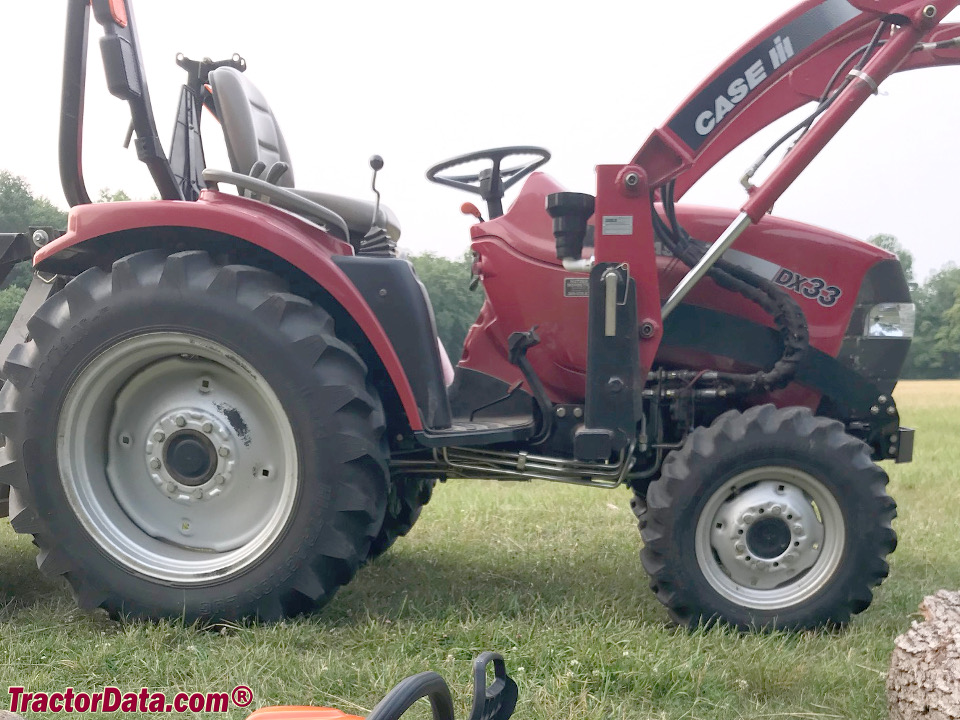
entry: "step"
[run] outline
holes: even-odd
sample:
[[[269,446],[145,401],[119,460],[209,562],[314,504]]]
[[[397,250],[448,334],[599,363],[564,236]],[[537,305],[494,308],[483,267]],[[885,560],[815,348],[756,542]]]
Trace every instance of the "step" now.
[[[535,419],[528,415],[476,419],[471,421],[467,418],[454,418],[450,427],[442,429],[429,429],[416,433],[417,440],[426,447],[482,446],[506,443],[525,442],[533,437],[537,429]]]

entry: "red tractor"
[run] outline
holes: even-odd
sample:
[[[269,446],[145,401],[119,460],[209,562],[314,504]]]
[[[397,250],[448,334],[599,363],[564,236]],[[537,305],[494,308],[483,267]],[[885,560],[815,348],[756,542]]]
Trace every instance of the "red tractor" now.
[[[940,24],[960,1],[806,0],[752,39],[697,89],[627,164],[598,166],[596,196],[571,193],[537,170],[550,156],[536,147],[502,148],[459,157],[431,168],[428,178],[478,195],[487,205],[471,229],[474,282],[482,283],[487,298],[453,372],[438,341],[430,300],[408,261],[396,256],[400,225],[385,205],[298,188],[281,128],[237,56],[224,62],[177,60],[188,73],[169,155],[158,140],[130,0],[69,0],[60,144],[62,185],[72,209],[67,231],[3,236],[1,265],[32,257],[37,275],[3,344],[0,479],[14,529],[34,536],[41,571],[67,577],[82,607],[144,617],[275,619],[320,607],[369,560],[410,529],[438,478],[536,479],[631,491],[644,545],[641,556],[654,591],[675,621],[689,625],[720,620],[736,626],[794,628],[841,624],[869,605],[896,543],[886,474],[876,462],[911,460],[914,432],[901,426],[892,395],[913,334],[913,305],[901,265],[891,254],[850,238],[768,215],[774,202],[891,72],[960,62],[960,26]],[[101,48],[110,91],[129,102],[136,152],[155,178],[161,201],[92,204],[83,182],[81,143],[89,13],[103,29]],[[770,149],[742,180],[750,195],[739,213],[676,204],[688,188],[720,159],[767,124],[811,102],[812,114],[785,137],[792,149],[760,187],[750,181]],[[222,124],[232,170],[206,168],[199,131],[204,107]],[[479,173],[458,174],[454,167],[479,160],[488,163]],[[504,194],[526,180],[505,212]]]

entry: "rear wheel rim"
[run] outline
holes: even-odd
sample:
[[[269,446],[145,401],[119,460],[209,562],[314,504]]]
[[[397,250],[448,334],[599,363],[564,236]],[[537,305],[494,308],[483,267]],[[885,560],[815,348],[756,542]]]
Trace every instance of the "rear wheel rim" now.
[[[700,515],[696,530],[696,560],[705,579],[726,600],[751,609],[770,611],[793,606],[808,600],[828,586],[841,563],[846,545],[845,521],[840,506],[833,493],[818,479],[809,473],[791,466],[764,466],[741,473],[725,482],[707,501]]]
[[[81,370],[65,397],[58,424],[57,453],[61,480],[68,501],[76,517],[104,553],[127,570],[169,584],[210,584],[244,572],[266,555],[283,534],[294,513],[299,490],[299,471],[295,437],[288,417],[270,384],[235,352],[218,343],[189,333],[158,332],[134,336],[112,345]]]

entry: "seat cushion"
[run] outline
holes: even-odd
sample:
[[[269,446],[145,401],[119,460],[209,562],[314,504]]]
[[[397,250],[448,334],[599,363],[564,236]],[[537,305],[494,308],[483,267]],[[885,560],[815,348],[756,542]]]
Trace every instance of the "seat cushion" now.
[[[325,207],[341,216],[346,223],[350,231],[362,237],[370,230],[376,204],[374,201],[363,200],[301,189],[293,187],[292,192],[306,199]],[[376,225],[386,231],[391,240],[396,242],[399,238],[401,233],[398,218],[386,205],[380,204]]]

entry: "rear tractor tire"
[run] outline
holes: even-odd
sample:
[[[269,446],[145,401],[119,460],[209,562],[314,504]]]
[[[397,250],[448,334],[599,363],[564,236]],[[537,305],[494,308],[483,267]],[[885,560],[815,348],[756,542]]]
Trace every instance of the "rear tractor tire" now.
[[[399,476],[392,479],[385,518],[379,533],[371,544],[367,560],[372,561],[384,554],[399,538],[407,535],[419,518],[423,508],[430,500],[437,481],[433,479]]]
[[[767,405],[723,414],[710,427],[694,430],[681,448],[666,457],[660,479],[650,484],[645,503],[637,506],[644,547],[640,555],[654,591],[676,622],[690,627],[720,621],[742,629],[798,629],[842,625],[871,604],[873,590],[888,574],[887,556],[897,547],[892,525],[897,506],[886,493],[887,474],[871,461],[870,447],[846,433],[842,423],[814,415],[807,408],[780,409]]]
[[[216,264],[206,253],[146,251],[122,258],[107,272],[93,267],[49,299],[28,323],[29,340],[15,348],[3,368],[9,380],[0,392],[0,431],[9,439],[0,452],[0,480],[16,490],[15,530],[34,535],[40,569],[50,576],[66,576],[82,608],[104,607],[112,616],[171,617],[193,620],[275,619],[305,612],[326,603],[353,576],[381,527],[388,491],[384,412],[358,353],[337,337],[332,316],[303,298],[288,293],[282,278],[250,266]]]

